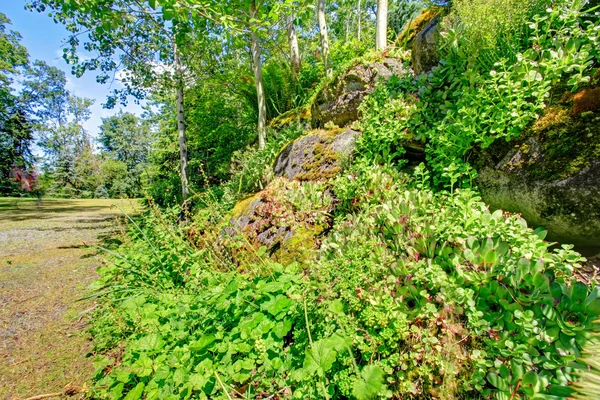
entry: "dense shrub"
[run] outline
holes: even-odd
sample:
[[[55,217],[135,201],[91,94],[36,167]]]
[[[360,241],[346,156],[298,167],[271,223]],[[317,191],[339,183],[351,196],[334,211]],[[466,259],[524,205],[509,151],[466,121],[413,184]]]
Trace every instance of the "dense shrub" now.
[[[402,142],[408,138],[415,138],[427,143],[427,157],[437,182],[456,182],[465,176],[470,183],[474,173],[466,161],[470,150],[475,146],[487,147],[497,139],[509,140],[518,135],[532,122],[536,120],[549,101],[553,88],[560,86],[564,90],[574,90],[588,83],[597,70],[599,41],[599,23],[584,23],[578,7],[561,6],[534,17],[528,25],[528,42],[526,50],[516,54],[514,62],[503,56],[494,61],[493,69],[481,71],[480,67],[469,64],[470,56],[465,51],[455,32],[451,31],[445,36],[446,56],[430,75],[424,75],[414,82],[410,79],[392,80],[384,87],[380,87],[363,106],[363,130],[368,133],[362,140],[365,157],[380,162],[386,162],[400,154]]]
[[[269,260],[263,250],[248,255],[241,266],[222,256],[210,242],[196,248],[173,221],[177,210],[162,215],[154,209],[140,226],[131,227],[132,240],[113,257],[113,263],[101,269],[98,284],[100,307],[92,328],[100,355],[93,395],[100,398],[143,397],[151,398],[210,398],[265,397],[277,393],[282,397],[305,398],[381,398],[395,395],[404,398],[510,398],[512,394],[529,397],[562,398],[572,393],[567,384],[576,380],[577,360],[595,325],[593,321],[600,312],[599,292],[571,279],[582,258],[567,246],[551,251],[541,232],[530,230],[519,216],[489,211],[472,190],[438,194],[427,188],[429,178],[421,166],[415,179],[389,170],[364,165],[335,180],[333,190],[340,199],[341,210],[315,261],[302,265],[295,263],[283,266]]]

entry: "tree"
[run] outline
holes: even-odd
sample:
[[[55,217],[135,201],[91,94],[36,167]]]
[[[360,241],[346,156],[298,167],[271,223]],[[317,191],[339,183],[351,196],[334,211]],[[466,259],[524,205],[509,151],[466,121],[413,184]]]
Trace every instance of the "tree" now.
[[[318,21],[322,52],[325,73],[327,77],[331,77],[332,71],[329,65],[329,39],[327,30],[327,26],[325,14],[325,0],[318,0],[318,4],[317,17]]]
[[[32,153],[31,148],[34,142],[33,130],[23,109],[13,106],[5,118],[0,119],[0,194],[7,195],[18,193],[20,189],[15,181],[15,173],[31,174],[35,159]]]
[[[90,110],[93,100],[78,97],[71,94],[66,88],[66,76],[62,71],[41,61],[37,61],[25,71],[20,97],[22,102],[26,106],[27,114],[31,120],[33,129],[37,135],[39,144],[45,154],[44,165],[45,174],[52,178],[54,185],[51,189],[60,194],[86,197],[91,196],[97,184],[97,161],[93,149],[91,138],[83,127],[83,123],[90,118]]]
[[[134,114],[121,112],[116,115],[102,119],[98,140],[101,145],[104,160],[100,167],[104,186],[108,197],[123,196],[135,197],[140,194],[142,186],[142,177],[145,173],[147,163],[154,137],[148,124]]]
[[[0,194],[6,195],[18,193],[20,189],[14,178],[16,173],[27,175],[31,174],[35,159],[30,148],[34,145],[33,131],[25,109],[14,94],[11,85],[20,74],[20,70],[28,64],[28,53],[26,48],[20,44],[21,37],[18,32],[7,30],[7,25],[12,24],[5,14],[0,13]]]
[[[300,72],[301,66],[301,62],[297,36],[295,26],[295,14],[292,9],[286,17],[286,21],[288,34],[288,38],[290,50],[290,62],[292,71],[295,77]]]
[[[12,113],[11,108],[15,103],[15,98],[12,94],[12,89],[10,85],[13,83],[14,79],[19,73],[19,68],[25,67],[28,63],[28,53],[26,48],[20,44],[21,37],[19,33],[14,31],[8,31],[6,26],[12,24],[5,14],[0,13],[0,118],[6,117]]]
[[[387,36],[388,14],[388,0],[378,0],[377,3],[376,29],[376,50],[380,51],[384,50],[387,46]]]
[[[156,1],[118,0],[108,2],[103,0],[33,0],[28,7],[43,13],[48,8],[54,10],[51,14],[55,19],[65,24],[71,32],[68,42],[70,47],[65,54],[65,59],[73,65],[73,71],[78,77],[89,71],[97,71],[97,80],[102,83],[113,82],[119,72],[124,89],[115,89],[107,102],[106,107],[113,107],[118,100],[124,105],[130,95],[139,100],[145,98],[148,92],[159,90],[174,91],[177,99],[177,126],[180,156],[181,191],[183,200],[187,198],[189,191],[187,175],[187,144],[185,118],[184,95],[186,79],[183,57],[195,57],[194,50],[186,46],[188,36],[192,28],[187,18],[173,19],[178,15],[171,4],[163,4],[160,10],[156,10]],[[91,59],[81,60],[78,53],[81,46],[93,55]],[[84,44],[80,43],[84,36]]]

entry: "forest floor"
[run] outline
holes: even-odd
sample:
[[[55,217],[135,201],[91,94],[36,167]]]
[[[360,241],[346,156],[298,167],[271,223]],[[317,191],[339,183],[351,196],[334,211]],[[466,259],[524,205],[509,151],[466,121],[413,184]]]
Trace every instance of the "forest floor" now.
[[[95,279],[95,271],[102,261],[98,250],[85,244],[108,244],[120,226],[116,217],[123,215],[119,208],[111,207],[114,203],[131,215],[142,209],[138,202],[122,200],[80,200],[44,199],[38,209],[35,199],[0,198],[0,400],[24,399],[38,395],[57,393],[74,394],[80,398],[93,371],[90,340],[86,332],[86,317],[94,306],[93,300],[76,301],[86,296],[88,285]]]

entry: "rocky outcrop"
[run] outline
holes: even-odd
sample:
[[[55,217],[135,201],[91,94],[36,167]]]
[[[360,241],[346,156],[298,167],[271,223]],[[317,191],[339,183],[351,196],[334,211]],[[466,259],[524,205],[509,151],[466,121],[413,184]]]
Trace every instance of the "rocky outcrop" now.
[[[412,49],[416,38],[419,33],[421,33],[434,18],[442,14],[443,10],[443,7],[433,6],[423,9],[419,15],[409,23],[407,25],[404,30],[400,33],[396,39],[396,46],[408,49]]]
[[[411,56],[412,66],[415,76],[428,72],[438,64],[440,60],[437,50],[437,45],[436,43],[439,32],[439,24],[441,20],[440,16],[438,15],[430,21],[424,29],[416,35],[412,47],[412,54]]]
[[[401,61],[394,59],[386,59],[381,62],[376,62],[366,65],[357,65],[335,79],[332,84],[324,87],[317,95],[311,109],[313,127],[323,127],[329,123],[342,127],[358,119],[359,113],[358,109],[365,96],[372,92],[376,83],[380,81],[389,79],[392,75],[401,75],[405,73]]]
[[[313,249],[318,243],[320,235],[326,231],[331,225],[332,221],[329,215],[333,207],[333,200],[324,183],[290,181],[284,178],[277,178],[262,191],[239,202],[235,207],[228,225],[222,236],[226,246],[232,251],[233,255],[240,254],[248,254],[248,252],[237,252],[236,249],[250,250],[257,250],[263,247],[272,259],[283,264],[307,261],[314,253]],[[240,236],[244,239],[236,241]]]
[[[355,146],[355,142],[359,132],[349,129],[338,129],[326,131],[315,131],[294,141],[285,147],[276,158],[273,169],[275,176],[302,181],[315,181],[328,179],[336,175],[340,170],[342,162],[353,156]]]
[[[542,226],[548,229],[548,240],[575,244],[578,250],[587,255],[600,254],[600,110],[581,112],[582,107],[576,102],[579,97],[576,93],[567,104],[549,107],[545,113],[521,139],[507,143],[496,142],[488,149],[478,153],[474,163],[478,170],[478,186],[484,199],[492,208],[521,213],[532,227]]]

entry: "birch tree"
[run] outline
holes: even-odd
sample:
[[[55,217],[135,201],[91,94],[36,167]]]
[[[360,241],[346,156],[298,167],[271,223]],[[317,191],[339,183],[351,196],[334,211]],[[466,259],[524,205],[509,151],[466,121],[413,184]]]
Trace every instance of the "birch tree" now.
[[[324,66],[325,73],[327,77],[331,77],[332,73],[329,63],[329,40],[325,12],[325,0],[318,0],[318,4],[317,17],[321,42],[322,54]]]
[[[291,69],[294,75],[297,75],[300,71],[301,67],[301,63],[299,47],[298,42],[295,25],[295,14],[292,9],[286,17],[286,21],[290,51],[290,59]]]
[[[376,29],[376,50],[380,51],[384,50],[387,46],[387,35],[388,13],[388,0],[378,0],[377,3]]]

